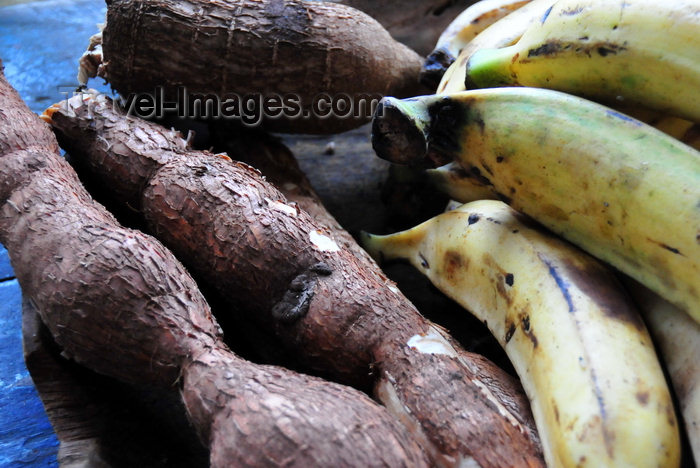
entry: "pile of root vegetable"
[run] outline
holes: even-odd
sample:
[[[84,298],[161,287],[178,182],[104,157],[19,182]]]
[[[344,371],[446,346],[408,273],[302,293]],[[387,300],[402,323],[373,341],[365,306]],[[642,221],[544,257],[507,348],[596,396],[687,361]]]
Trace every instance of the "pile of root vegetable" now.
[[[484,0],[480,2],[314,2],[302,0],[108,0],[107,20],[79,62],[79,80],[103,77],[122,98],[116,99],[83,88],[72,97],[51,107],[39,119],[0,75],[0,241],[7,249],[23,292],[64,356],[91,370],[129,385],[178,391],[185,416],[209,452],[210,466],[565,467],[690,467],[700,455],[700,8],[698,0],[558,0]],[[325,207],[289,149],[270,131],[288,134],[337,134],[370,122],[375,155],[394,163],[384,191],[399,212],[419,212],[414,228],[388,235],[347,232]],[[411,287],[391,280],[380,268],[393,260],[405,260],[460,307],[455,314],[482,322],[508,356],[507,371],[424,316],[402,292]],[[264,109],[254,125],[238,119],[177,120],[154,111],[147,121],[135,95],[182,103],[183,89],[190,97],[275,96],[277,108],[293,96],[297,116]],[[384,96],[372,115],[318,115],[319,95],[360,108],[366,96]],[[261,362],[252,362],[226,334],[242,338]],[[200,135],[173,130],[197,128]]]

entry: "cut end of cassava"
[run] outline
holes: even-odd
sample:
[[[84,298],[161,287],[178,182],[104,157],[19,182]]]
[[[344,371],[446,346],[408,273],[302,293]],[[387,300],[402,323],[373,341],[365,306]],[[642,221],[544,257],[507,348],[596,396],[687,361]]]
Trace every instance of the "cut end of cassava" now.
[[[444,74],[451,64],[455,62],[456,58],[447,48],[443,46],[436,49],[430,54],[427,57],[421,69],[420,76],[420,83],[432,90],[437,89],[441,81]]]
[[[390,97],[382,99],[377,108],[373,118],[372,135],[372,144],[375,151],[380,158],[399,164],[409,164],[413,165],[422,163],[426,160],[427,150],[427,141],[426,134],[427,120],[420,115],[421,106],[412,105],[413,99],[402,100]]]

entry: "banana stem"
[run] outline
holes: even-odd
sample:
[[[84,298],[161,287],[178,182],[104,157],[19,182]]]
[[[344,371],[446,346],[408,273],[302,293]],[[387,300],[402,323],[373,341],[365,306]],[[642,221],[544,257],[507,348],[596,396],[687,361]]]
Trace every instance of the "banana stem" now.
[[[427,153],[427,135],[431,119],[427,108],[420,101],[413,99],[400,100],[392,97],[388,97],[381,100],[373,117],[372,138],[372,144],[375,151],[380,158],[399,164],[416,164],[425,161]]]

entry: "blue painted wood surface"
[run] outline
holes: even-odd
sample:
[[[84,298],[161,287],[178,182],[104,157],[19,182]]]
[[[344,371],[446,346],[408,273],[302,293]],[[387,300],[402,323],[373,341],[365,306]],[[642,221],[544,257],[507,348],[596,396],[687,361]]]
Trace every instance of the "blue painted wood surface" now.
[[[69,95],[77,86],[77,62],[88,43],[89,37],[97,32],[97,23],[103,22],[106,9],[103,0],[47,0],[0,7],[0,53],[8,80],[18,91],[33,112],[40,113],[47,107]],[[6,250],[0,244],[0,358],[3,362],[0,366],[0,467],[34,467],[57,466],[56,458],[58,443],[24,363],[22,347],[21,312],[21,291],[12,271]],[[106,92],[107,87],[94,80],[90,85]]]
[[[2,361],[0,368],[0,467],[34,467],[57,466],[56,457],[58,443],[30,376],[24,364],[22,345],[22,305],[20,288],[16,280],[0,282],[0,354]]]

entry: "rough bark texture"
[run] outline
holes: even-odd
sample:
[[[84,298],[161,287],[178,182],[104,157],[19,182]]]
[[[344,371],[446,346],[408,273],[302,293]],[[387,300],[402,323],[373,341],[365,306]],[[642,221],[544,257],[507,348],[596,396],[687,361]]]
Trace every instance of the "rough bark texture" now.
[[[209,466],[209,452],[199,441],[193,428],[186,418],[183,403],[177,388],[168,389],[142,388],[124,384],[112,379],[95,373],[60,356],[60,350],[41,321],[36,310],[25,297],[22,306],[22,331],[25,362],[52,426],[60,443],[56,461],[63,468],[107,467],[114,468],[132,468],[136,466],[187,468],[203,468]]]
[[[183,151],[184,141],[176,142],[168,131],[152,123],[125,118],[104,96],[81,103],[79,96],[53,110],[53,125],[71,156],[88,175],[113,188],[127,180],[135,187],[143,187],[139,194],[126,194],[123,187],[113,193],[138,202],[151,230],[168,244],[203,280],[216,286],[239,310],[245,311],[260,325],[274,331],[285,347],[305,361],[309,366],[340,381],[363,387],[373,383],[379,398],[419,436],[428,439],[434,461],[448,467],[472,456],[481,466],[541,466],[543,462],[528,405],[517,383],[490,362],[459,349],[444,332],[427,322],[383,274],[331,240],[331,232],[288,201],[253,168],[210,153]],[[140,181],[124,174],[127,170],[159,166]],[[436,349],[424,344],[436,342]]]
[[[214,94],[223,100],[233,92],[241,96],[255,93],[299,96],[304,111],[310,111],[315,97],[324,92],[332,96],[344,93],[353,98],[360,94],[409,96],[421,93],[418,76],[422,60],[414,51],[392,39],[380,24],[360,11],[338,4],[297,0],[243,0],[239,1],[171,0],[113,0],[108,3],[107,21],[103,32],[102,49],[103,60],[98,72],[124,97],[132,93],[153,93],[158,86],[163,88],[166,100],[176,101],[178,87],[185,87],[189,94]],[[360,118],[316,118],[312,112],[309,118],[269,118],[264,124],[275,131],[306,133],[333,133],[356,127],[370,120],[369,111]],[[89,68],[96,68],[93,60]]]
[[[330,230],[331,236],[342,248],[350,251],[364,262],[379,268],[371,257],[340,224],[324,206],[319,196],[302,170],[292,152],[278,139],[266,133],[243,130],[235,134],[219,135],[214,139],[218,141],[215,149],[223,151],[235,160],[248,164],[259,170],[265,178],[283,194],[289,202],[296,203],[302,210],[309,214],[314,221]]]
[[[434,47],[440,35],[450,23],[454,19],[465,9],[476,1],[474,0],[421,0],[397,1],[385,0],[381,1],[373,0],[337,0],[337,2],[356,8],[368,14],[380,22],[391,34],[395,39],[407,45],[423,55],[428,54]]]
[[[407,431],[384,410],[359,391],[282,369],[253,365],[232,354],[221,341],[220,331],[193,279],[167,248],[151,237],[122,227],[86,193],[70,166],[59,156],[57,142],[46,125],[33,115],[0,73],[0,225],[0,240],[7,248],[23,293],[37,310],[64,353],[94,371],[132,383],[171,387],[183,381],[182,395],[189,416],[201,438],[211,449],[211,466],[241,466],[427,466],[424,453]]]

